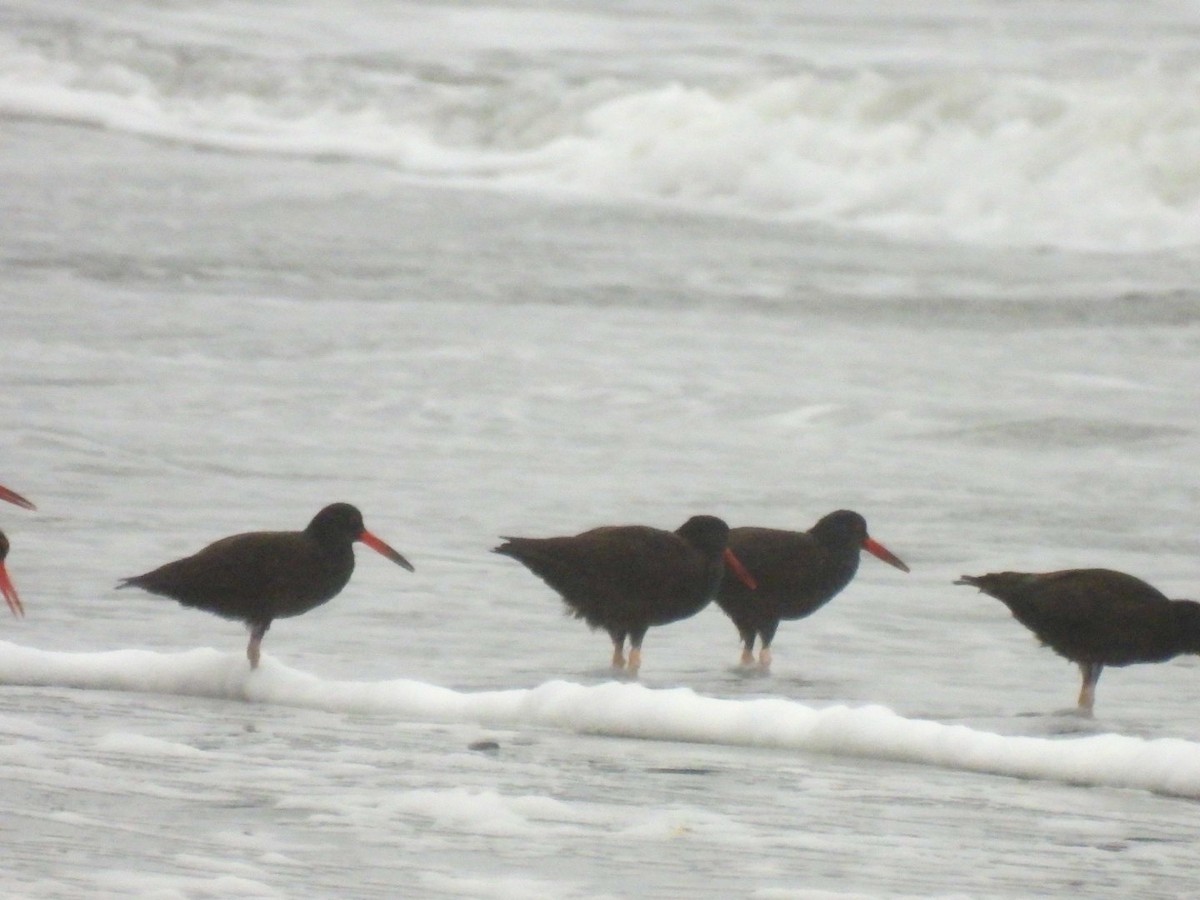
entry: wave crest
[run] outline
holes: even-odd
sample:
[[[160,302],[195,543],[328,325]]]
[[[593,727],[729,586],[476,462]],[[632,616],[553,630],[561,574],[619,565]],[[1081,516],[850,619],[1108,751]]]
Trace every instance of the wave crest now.
[[[302,62],[239,55],[229,50],[150,46],[138,40],[77,36],[72,40],[36,43],[0,37],[0,114],[64,121],[239,153],[263,153],[376,162],[420,178],[463,180],[511,189],[572,192],[586,197],[669,203],[718,212],[869,230],[904,239],[1128,251],[1200,246],[1200,108],[1190,101],[1200,92],[1200,69],[1171,72],[1151,68],[1119,75],[1050,78],[1033,74],[830,72],[811,71],[723,86],[677,83],[648,85],[615,78],[568,79],[546,71],[514,68],[483,76],[410,65],[398,57],[314,57]]]

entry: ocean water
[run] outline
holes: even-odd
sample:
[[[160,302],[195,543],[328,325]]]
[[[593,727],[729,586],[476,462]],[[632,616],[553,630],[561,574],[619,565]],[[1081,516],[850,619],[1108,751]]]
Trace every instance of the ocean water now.
[[[39,511],[0,510],[27,618],[0,623],[0,892],[13,897],[997,897],[1174,897],[1200,893],[1194,821],[1200,785],[1197,660],[1105,671],[1093,720],[1072,715],[1079,677],[987,597],[950,583],[962,573],[1101,565],[1134,572],[1173,596],[1197,596],[1200,332],[1199,12],[1186,3],[781,3],[447,3],[246,3],[12,2],[0,6],[0,274],[3,482],[35,500]],[[562,614],[558,598],[519,565],[488,552],[502,534],[563,535],[608,522],[675,527],[692,514],[801,530],[832,509],[855,508],[912,574],[864,558],[857,580],[812,619],[781,625],[769,678],[739,673],[737,632],[716,607],[648,635],[639,683],[612,679],[607,639]],[[343,594],[307,616],[276,622],[251,673],[241,627],[114,584],[228,533],[298,528],[332,500],[347,500],[417,568],[409,574],[366,551]]]

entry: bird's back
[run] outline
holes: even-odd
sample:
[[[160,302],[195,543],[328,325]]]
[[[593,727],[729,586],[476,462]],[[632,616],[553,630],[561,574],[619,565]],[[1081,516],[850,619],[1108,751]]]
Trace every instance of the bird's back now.
[[[1004,572],[963,578],[960,583],[970,584],[1004,603],[1018,620],[1054,651],[1075,662],[1095,662],[1113,666],[1165,660],[1181,653],[1177,624],[1177,601],[1171,601],[1157,589],[1137,577],[1110,569],[1074,569],[1043,573]]]
[[[322,547],[301,532],[254,532],[230,536],[209,545],[194,555],[168,563],[149,572],[124,580],[118,587],[133,586],[227,618],[249,621],[264,621],[301,614],[331,599],[346,585],[353,571],[354,559],[351,547]]]
[[[645,526],[606,526],[568,537],[536,538],[509,537],[494,551],[518,560],[560,594],[572,613],[597,628],[624,623],[663,624],[696,612],[711,599],[712,578],[708,560],[676,534]]]

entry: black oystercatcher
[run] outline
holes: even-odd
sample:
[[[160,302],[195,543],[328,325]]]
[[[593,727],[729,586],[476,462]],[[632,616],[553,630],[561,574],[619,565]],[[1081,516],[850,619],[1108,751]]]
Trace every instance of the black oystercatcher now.
[[[14,616],[20,617],[24,615],[24,610],[14,585],[8,575],[4,562],[8,554],[10,546],[7,536],[0,531],[0,590]]]
[[[1104,667],[1166,661],[1184,653],[1200,653],[1200,604],[1189,600],[1170,600],[1157,589],[1132,575],[1108,569],[1074,569],[1043,573],[1002,572],[961,578],[953,583],[972,586],[1004,603],[1015,617],[1045,645],[1079,666],[1083,681],[1077,704],[1081,712],[1092,714],[1096,685]]]
[[[756,527],[741,527],[730,530],[729,545],[757,582],[757,589],[751,592],[730,578],[722,584],[717,596],[717,603],[733,621],[743,641],[742,665],[752,665],[755,636],[761,637],[759,668],[768,671],[771,661],[771,644],[781,619],[802,619],[826,604],[850,582],[859,567],[860,549],[865,549],[883,561],[905,572],[910,570],[899,558],[869,536],[865,519],[858,512],[839,510],[822,517],[807,533]]]
[[[727,549],[729,527],[720,518],[705,515],[692,517],[674,532],[643,526],[604,526],[573,536],[545,538],[508,537],[493,551],[517,559],[561,595],[571,614],[586,621],[592,629],[603,628],[614,642],[612,665],[636,677],[641,661],[641,647],[647,628],[691,617],[709,603],[721,581],[726,564],[752,588],[753,582],[736,556]],[[627,662],[623,654],[626,636],[631,644]]]
[[[150,572],[123,580],[117,588],[134,586],[229,619],[244,620],[251,632],[247,653],[252,668],[258,667],[261,641],[274,619],[300,615],[332,599],[349,582],[355,563],[352,542],[359,541],[412,572],[413,566],[389,545],[365,529],[361,512],[349,503],[334,503],[321,510],[302,532],[250,532],[220,539],[191,556],[171,562]]]
[[[0,498],[14,504],[29,510],[37,509],[33,503],[14,491],[0,484]]]

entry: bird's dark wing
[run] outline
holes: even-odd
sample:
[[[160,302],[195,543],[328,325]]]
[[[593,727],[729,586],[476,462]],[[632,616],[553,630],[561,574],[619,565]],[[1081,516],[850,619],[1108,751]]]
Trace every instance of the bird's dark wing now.
[[[695,555],[680,538],[669,532],[642,526],[607,526],[569,537],[543,538],[509,538],[495,551],[518,560],[560,594],[568,603],[621,602],[632,596],[644,595],[650,584],[660,590],[671,579],[668,574]]]
[[[174,599],[185,605],[202,608],[230,618],[247,619],[247,610],[256,609],[268,617],[277,604],[294,603],[321,587],[323,572],[316,549],[298,532],[256,532],[227,537],[209,545],[194,555],[171,562],[142,575],[127,579],[119,586],[133,586]]]

